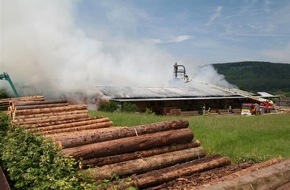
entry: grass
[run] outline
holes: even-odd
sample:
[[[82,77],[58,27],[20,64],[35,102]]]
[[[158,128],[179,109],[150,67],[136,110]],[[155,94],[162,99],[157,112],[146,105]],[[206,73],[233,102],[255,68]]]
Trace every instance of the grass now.
[[[238,116],[202,116],[182,117],[162,116],[148,115],[144,114],[124,113],[90,112],[91,116],[101,115],[105,117],[109,117],[114,124],[114,126],[132,126],[162,121],[166,121],[178,119],[188,120],[190,124],[189,127],[193,131],[195,138],[201,141],[201,145],[207,150],[208,154],[219,154],[230,157],[233,162],[250,161],[259,162],[276,157],[290,158],[290,114],[271,115],[251,116],[252,117]]]

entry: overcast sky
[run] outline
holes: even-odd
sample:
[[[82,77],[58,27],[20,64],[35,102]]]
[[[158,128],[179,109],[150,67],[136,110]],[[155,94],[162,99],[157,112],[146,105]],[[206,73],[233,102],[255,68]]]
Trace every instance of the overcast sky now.
[[[117,0],[113,1],[107,0],[104,1],[86,0],[77,3],[76,19],[77,24],[85,28],[90,35],[104,35],[104,37],[112,37],[138,40],[148,43],[154,43],[159,47],[169,52],[178,60],[205,63],[228,62],[250,60],[281,62],[290,62],[290,0]]]

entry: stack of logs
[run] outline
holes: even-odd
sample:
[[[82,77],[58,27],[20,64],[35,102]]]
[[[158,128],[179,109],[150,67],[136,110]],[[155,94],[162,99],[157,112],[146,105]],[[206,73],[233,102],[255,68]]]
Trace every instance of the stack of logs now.
[[[44,101],[44,97],[42,96],[28,96],[26,97],[10,98],[0,99],[0,110],[5,111],[7,111],[8,108],[10,103],[17,101],[27,102]]]
[[[125,188],[132,185],[142,188],[153,186],[171,180],[175,179],[183,175],[189,175],[198,172],[231,164],[229,158],[219,156],[207,157],[198,140],[194,140],[194,136],[192,132],[188,127],[188,121],[178,120],[161,122],[131,127],[112,127],[112,122],[107,118],[91,118],[89,117],[86,105],[70,105],[65,101],[61,100],[55,101],[14,101],[10,103],[9,110],[13,123],[24,127],[26,131],[43,136],[53,141],[58,143],[64,156],[71,156],[80,162],[80,170],[97,181],[110,178],[115,174],[126,181],[119,180],[118,189],[127,189]],[[126,179],[129,176],[131,180]]]
[[[27,132],[45,135],[53,134],[57,134],[67,132],[71,132],[108,127],[112,126],[112,122],[107,118],[90,118],[88,112],[86,105],[69,105],[66,100],[32,101],[20,101],[12,100],[8,109],[8,112],[12,118],[13,123],[24,127]]]

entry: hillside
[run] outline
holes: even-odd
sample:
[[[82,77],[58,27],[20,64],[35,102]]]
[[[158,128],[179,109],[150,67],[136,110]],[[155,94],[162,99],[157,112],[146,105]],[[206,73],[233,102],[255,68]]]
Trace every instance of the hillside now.
[[[239,88],[248,91],[255,92],[264,91],[275,94],[279,93],[284,92],[284,94],[290,94],[290,64],[280,63],[263,62],[253,61],[247,61],[243,62],[221,63],[212,64],[219,74],[225,75],[225,78],[229,83],[237,85]]]

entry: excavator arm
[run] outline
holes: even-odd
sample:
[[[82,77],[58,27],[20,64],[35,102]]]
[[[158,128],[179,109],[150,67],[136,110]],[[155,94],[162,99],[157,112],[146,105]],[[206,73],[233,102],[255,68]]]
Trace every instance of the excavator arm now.
[[[19,97],[19,95],[10,77],[8,73],[4,72],[1,74],[0,75],[0,79],[3,80],[7,80],[10,85],[10,86],[12,89],[16,97]]]

